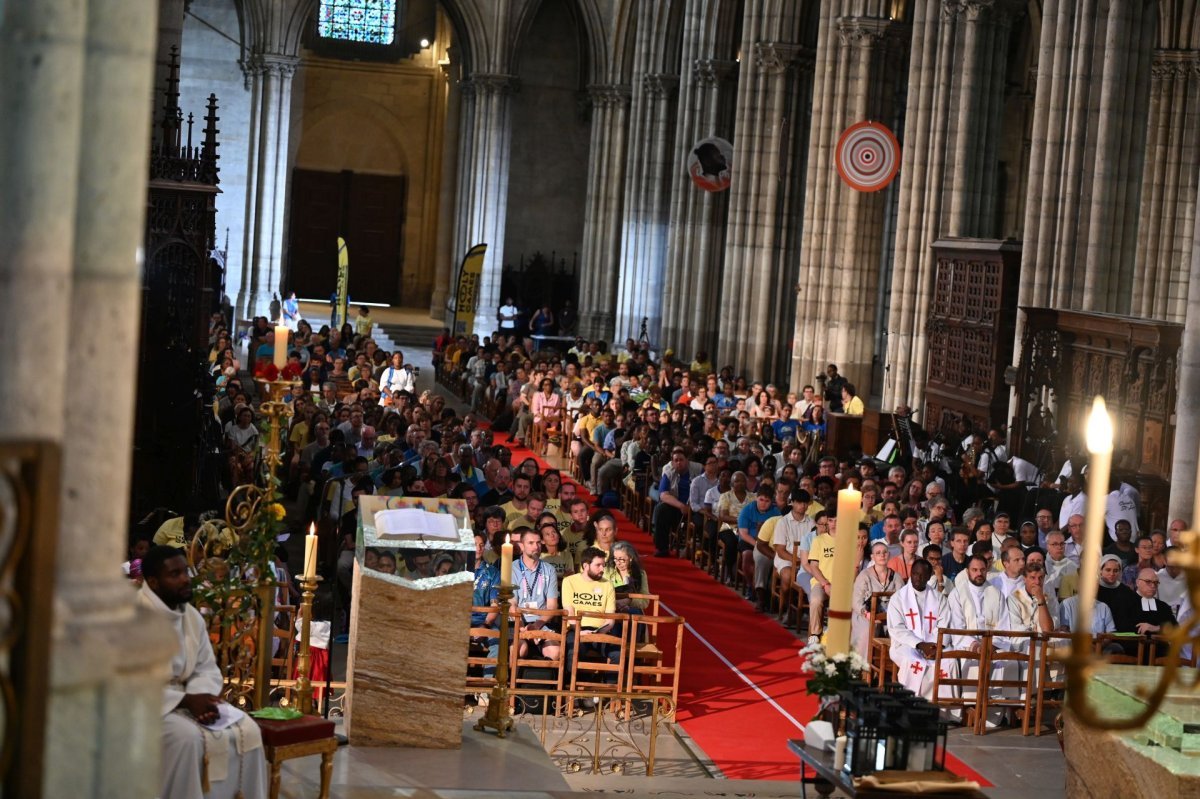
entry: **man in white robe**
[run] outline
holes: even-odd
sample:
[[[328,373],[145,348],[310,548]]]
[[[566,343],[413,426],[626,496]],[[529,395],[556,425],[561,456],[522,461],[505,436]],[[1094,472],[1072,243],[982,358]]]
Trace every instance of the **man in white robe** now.
[[[1018,546],[1010,546],[1001,552],[1002,572],[992,577],[990,582],[999,590],[1003,600],[1006,602],[1010,595],[1017,589],[1023,586],[1023,572],[1025,564],[1025,554]]]
[[[1002,631],[1009,628],[1005,601],[999,589],[988,581],[988,563],[982,556],[974,556],[969,560],[965,574],[967,579],[958,579],[950,600],[952,627],[963,630]],[[1008,660],[993,664],[990,676],[992,680],[1013,680],[1019,678],[1019,664]],[[982,653],[985,640],[983,635],[956,636],[954,648]],[[965,679],[972,679],[978,675],[979,661],[964,659],[959,668],[966,668]],[[991,643],[994,650],[1009,650],[1009,640],[993,636]],[[987,725],[993,727],[1000,723],[1002,712],[997,710],[988,713]],[[964,688],[962,695],[966,698],[975,697],[974,689]],[[988,696],[1002,697],[1005,692],[1001,689],[993,689]],[[1021,553],[1019,549],[1011,548],[1005,552]]]
[[[142,563],[144,582],[139,592],[139,602],[163,617],[177,634],[180,646],[170,665],[171,678],[164,691],[161,797],[172,799],[232,799],[239,794],[246,799],[262,799],[267,796],[267,772],[258,725],[243,713],[235,723],[217,731],[209,728],[221,726],[223,718],[241,713],[219,699],[223,684],[203,617],[189,602],[192,592],[187,562],[182,550],[160,545],[151,549]],[[204,792],[205,781],[210,789]]]
[[[944,595],[935,590],[926,590],[933,569],[927,560],[919,559],[912,562],[910,582],[894,594],[888,603],[887,620],[890,642],[890,657],[897,666],[899,680],[906,688],[927,699],[932,699],[938,629],[949,626],[950,618],[949,605]]]

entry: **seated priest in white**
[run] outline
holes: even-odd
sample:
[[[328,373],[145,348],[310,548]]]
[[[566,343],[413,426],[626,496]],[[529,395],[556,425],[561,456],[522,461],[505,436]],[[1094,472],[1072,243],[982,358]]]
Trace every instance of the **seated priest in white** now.
[[[1006,604],[999,589],[988,581],[989,569],[986,558],[976,555],[970,558],[965,571],[966,579],[958,579],[949,601],[951,612],[951,628],[979,632],[979,634],[955,636],[954,648],[982,654],[987,639],[984,633],[991,631],[997,632],[1009,629]],[[1008,660],[993,664],[990,677],[997,680],[1014,680],[1019,678],[1019,664]],[[958,666],[966,669],[963,676],[967,679],[976,678],[980,663],[976,660],[963,659]],[[1009,649],[1010,639],[995,636],[990,639],[992,651]],[[988,713],[987,725],[994,727],[1001,721],[1002,711],[998,709]],[[974,696],[974,689],[964,687],[962,696],[969,698]],[[999,698],[1004,692],[997,688],[988,695]]]
[[[1010,595],[1007,606],[1008,629],[1018,632],[1033,633],[1049,633],[1057,628],[1059,616],[1059,606],[1052,590],[1047,588],[1047,573],[1040,564],[1029,563],[1024,570],[1024,584]],[[1029,652],[1030,639],[1012,639],[1012,648],[1017,651]],[[1019,678],[1024,678],[1025,663],[1018,663],[1020,670]],[[1053,665],[1051,673],[1057,673],[1058,667]],[[1037,678],[1035,673],[1035,686]]]
[[[160,798],[166,799],[261,799],[267,796],[267,773],[258,726],[250,717],[219,699],[223,683],[203,617],[190,603],[192,591],[187,561],[181,549],[156,545],[142,561],[144,583],[139,592],[139,602],[164,618],[178,636],[179,648],[170,664],[170,680],[164,691]]]
[[[927,590],[933,567],[925,559],[917,559],[912,563],[909,583],[897,591],[888,602],[887,621],[890,640],[890,657],[897,666],[899,680],[906,688],[927,699],[932,699],[938,628],[949,626],[950,618],[949,604],[945,596],[936,590]],[[947,663],[942,666],[948,670],[954,667]]]

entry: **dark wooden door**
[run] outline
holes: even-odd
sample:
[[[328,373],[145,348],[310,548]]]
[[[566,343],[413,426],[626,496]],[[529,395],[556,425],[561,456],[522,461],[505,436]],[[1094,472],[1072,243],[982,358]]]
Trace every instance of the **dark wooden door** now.
[[[293,173],[288,260],[289,278],[286,288],[294,288],[301,297],[326,298],[334,291],[337,271],[337,237],[346,238],[350,257],[350,294],[352,301],[400,303],[399,290],[403,268],[403,231],[406,179],[401,176],[372,175],[347,172],[338,173],[296,169]]]

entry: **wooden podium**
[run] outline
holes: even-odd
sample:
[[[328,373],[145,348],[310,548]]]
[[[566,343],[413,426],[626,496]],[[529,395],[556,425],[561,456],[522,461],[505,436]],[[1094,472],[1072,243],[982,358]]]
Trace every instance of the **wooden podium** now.
[[[836,413],[827,413],[826,418],[826,430],[825,449],[826,453],[840,460],[851,458],[851,449],[861,449],[863,438],[863,427],[864,417],[860,415],[852,415]]]
[[[381,540],[374,529],[374,513],[384,509],[421,508],[432,512],[453,514],[460,529],[467,512],[464,500],[361,496],[358,539],[355,556],[347,671],[345,731],[352,746],[402,746],[426,748],[460,748],[462,736],[463,701],[474,576],[469,570],[415,581],[365,568],[364,554],[367,546],[397,550],[398,563],[404,552],[422,551],[474,552],[474,541],[469,530],[454,542]]]

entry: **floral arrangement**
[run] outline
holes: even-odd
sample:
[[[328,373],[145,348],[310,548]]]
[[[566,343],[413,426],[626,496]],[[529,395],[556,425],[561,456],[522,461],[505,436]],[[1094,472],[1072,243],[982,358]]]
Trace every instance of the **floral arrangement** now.
[[[871,670],[869,664],[857,652],[839,653],[831,656],[827,655],[824,645],[818,642],[806,646],[798,652],[803,659],[800,672],[810,675],[806,690],[808,694],[826,697],[833,696],[847,687],[850,681],[859,679]]]

